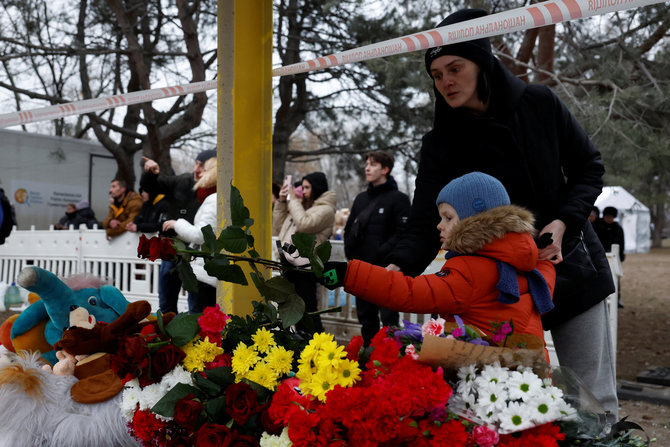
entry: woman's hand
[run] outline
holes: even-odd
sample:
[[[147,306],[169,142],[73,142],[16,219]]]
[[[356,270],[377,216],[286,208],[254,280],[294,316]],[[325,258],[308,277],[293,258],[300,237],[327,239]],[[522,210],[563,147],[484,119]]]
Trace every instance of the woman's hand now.
[[[162,230],[164,232],[165,232],[174,228],[176,221],[176,220],[172,219],[174,220],[167,220],[163,223]]]
[[[566,229],[565,223],[559,219],[556,219],[548,224],[540,231],[539,236],[545,233],[551,233],[552,239],[552,243],[544,248],[538,251],[538,260],[548,260],[554,264],[559,264],[563,259],[561,250],[563,237]]]
[[[284,183],[279,193],[279,201],[281,202],[285,202],[287,201],[287,197],[290,191],[291,188],[292,190],[292,185],[290,185],[286,183]]]

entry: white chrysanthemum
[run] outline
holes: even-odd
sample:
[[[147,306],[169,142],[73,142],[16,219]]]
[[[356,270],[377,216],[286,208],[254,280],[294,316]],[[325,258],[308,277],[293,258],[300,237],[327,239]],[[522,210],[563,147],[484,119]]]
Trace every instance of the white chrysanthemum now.
[[[522,399],[524,402],[539,394],[543,394],[542,381],[540,378],[531,371],[517,372],[519,371],[512,371],[509,375],[507,382],[506,382],[510,398],[513,400]]]
[[[139,399],[140,410],[147,410],[152,408],[165,394],[162,390],[160,384],[155,383],[147,386],[143,388],[140,394],[140,401]]]
[[[530,410],[532,420],[538,425],[553,421],[560,417],[560,413],[558,410],[557,402],[547,395],[537,395],[525,402]]]
[[[563,400],[563,394],[564,396],[563,390],[557,387],[553,386],[548,386],[543,389],[543,394],[546,394],[552,397],[552,399],[557,400]]]
[[[577,410],[569,404],[562,399],[554,400],[554,403],[556,410],[559,414],[559,419],[564,420],[575,420],[579,418]]]
[[[508,393],[504,384],[491,381],[479,389],[476,403],[474,408],[477,415],[481,418],[489,421],[499,412],[507,408]]]
[[[168,391],[173,388],[176,384],[183,383],[189,385],[193,385],[193,381],[191,373],[186,370],[183,366],[177,365],[176,367],[164,376],[161,381],[161,384],[165,386]]]
[[[507,367],[501,367],[498,361],[493,364],[485,366],[478,377],[475,380],[475,384],[479,387],[483,386],[491,382],[496,383],[505,383],[507,380],[509,375],[509,371]]]
[[[271,435],[266,432],[263,433],[260,440],[260,447],[292,447],[292,443],[288,435],[288,428],[284,427],[283,431],[279,436]]]
[[[533,427],[534,425],[530,411],[527,405],[516,402],[510,402],[506,409],[499,413],[498,417],[499,419],[500,433],[506,434],[523,430]]]
[[[126,421],[130,421],[133,417],[137,408],[137,404],[139,403],[141,391],[137,380],[133,380],[128,382],[124,388],[120,405],[122,415]]]
[[[459,380],[458,385],[456,392],[464,397],[472,392],[474,385],[474,381],[477,376],[476,366],[474,364],[469,366],[460,368],[457,374]]]

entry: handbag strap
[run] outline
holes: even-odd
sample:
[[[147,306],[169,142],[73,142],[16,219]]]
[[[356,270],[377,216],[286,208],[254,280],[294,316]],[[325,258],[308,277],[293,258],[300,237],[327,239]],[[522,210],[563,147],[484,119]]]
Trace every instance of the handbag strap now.
[[[359,228],[359,232],[366,228],[372,213],[375,208],[377,203],[382,195],[380,194],[373,199],[359,215],[355,218],[354,223],[358,223],[357,224]]]

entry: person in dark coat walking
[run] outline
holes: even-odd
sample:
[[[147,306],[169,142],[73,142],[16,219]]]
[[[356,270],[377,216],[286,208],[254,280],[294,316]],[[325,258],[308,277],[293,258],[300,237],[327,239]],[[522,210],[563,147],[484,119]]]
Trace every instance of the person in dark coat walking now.
[[[151,194],[164,194],[168,205],[167,216],[168,220],[184,219],[191,224],[200,205],[197,197],[197,193],[193,188],[195,184],[202,176],[204,172],[204,163],[211,158],[216,157],[216,149],[202,150],[196,158],[196,163],[192,173],[187,173],[176,176],[161,172],[158,163],[144,156],[144,172],[140,181],[140,186]],[[176,264],[170,261],[162,260],[159,271],[159,307],[162,313],[177,312],[178,295],[181,289],[181,281],[176,270]],[[162,232],[163,236],[176,237],[177,233],[172,229]],[[196,301],[196,297],[189,293],[189,308]]]
[[[414,276],[421,273],[434,258],[439,248],[439,234],[435,228],[439,219],[434,204],[441,187],[450,181],[469,172],[480,171],[499,179],[506,188],[513,204],[525,207],[534,213],[539,235],[550,243],[539,250],[539,260],[551,260],[557,267],[557,283],[554,298],[555,309],[543,316],[543,326],[551,331],[560,364],[574,370],[615,420],[618,413],[615,366],[612,354],[613,348],[605,298],[615,290],[605,253],[586,217],[601,191],[604,168],[601,156],[571,113],[551,89],[541,85],[527,85],[515,76],[493,55],[488,37],[429,49],[425,55],[425,66],[434,83],[436,103],[433,129],[423,137],[418,174],[408,229],[387,258],[388,267]],[[485,16],[484,10],[467,9],[454,12],[437,26],[443,26]],[[562,261],[573,258],[579,264],[588,266],[587,270],[571,269],[576,264]]]
[[[345,254],[348,260],[361,260],[376,265],[381,265],[392,247],[393,242],[406,226],[411,204],[407,195],[399,191],[395,179],[390,175],[395,161],[392,155],[381,151],[370,152],[366,157],[365,173],[368,186],[366,190],[357,195],[352,206],[351,211],[344,229],[344,242]],[[385,326],[398,326],[400,313],[383,308],[356,296],[356,311],[365,345],[368,346],[375,334],[379,331],[380,321]]]
[[[625,259],[625,247],[624,232],[622,226],[614,220],[618,215],[618,210],[614,207],[609,206],[604,208],[603,212],[603,216],[594,227],[596,233],[606,252],[610,253],[612,249],[612,245],[616,244],[620,247],[618,251],[620,261],[623,262]],[[618,286],[618,307],[623,308],[624,306],[621,295],[621,288]]]

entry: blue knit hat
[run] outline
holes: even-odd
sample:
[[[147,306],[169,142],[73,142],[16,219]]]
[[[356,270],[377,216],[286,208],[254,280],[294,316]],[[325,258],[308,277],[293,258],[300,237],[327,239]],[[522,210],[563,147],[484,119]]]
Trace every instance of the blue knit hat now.
[[[446,203],[452,206],[458,214],[459,219],[463,219],[493,208],[511,204],[507,191],[500,181],[489,175],[479,172],[472,172],[457,178],[448,183],[440,192],[437,197],[436,204]]]

